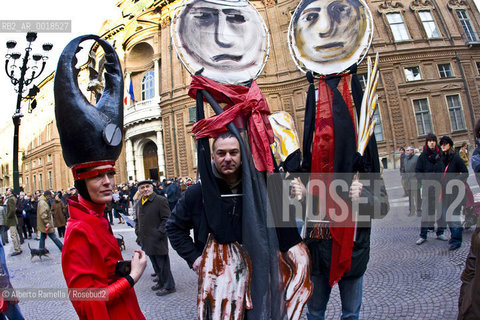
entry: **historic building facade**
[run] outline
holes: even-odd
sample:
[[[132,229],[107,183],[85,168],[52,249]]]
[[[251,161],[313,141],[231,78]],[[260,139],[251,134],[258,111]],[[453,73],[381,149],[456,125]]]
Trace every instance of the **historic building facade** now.
[[[385,166],[391,168],[398,164],[398,149],[402,146],[413,145],[418,148],[423,147],[425,134],[433,131],[437,136],[450,135],[457,145],[467,140],[473,146],[472,132],[475,120],[480,117],[480,15],[472,0],[369,0],[368,4],[373,16],[375,31],[369,55],[380,54],[380,79],[377,89],[379,96],[379,108],[376,114],[377,122],[375,133],[378,143],[380,157]],[[118,163],[120,174],[118,182],[122,182],[154,178],[196,176],[196,150],[191,128],[195,120],[195,101],[187,95],[190,76],[179,60],[171,43],[170,20],[180,1],[159,0],[121,0],[116,2],[122,11],[122,16],[105,24],[100,35],[114,45],[122,61],[125,76],[124,147]],[[290,55],[287,40],[287,32],[291,17],[299,0],[256,0],[251,1],[263,17],[270,33],[270,46],[269,59],[262,74],[257,81],[272,111],[286,110],[294,117],[299,135],[303,137],[304,108],[308,83],[304,74],[297,69]],[[34,172],[32,166],[38,146],[24,151],[23,184],[33,188]],[[46,93],[45,101],[41,103],[53,113],[53,92],[50,78],[41,90]],[[98,69],[102,75],[102,52],[94,45],[93,50],[98,61]],[[48,155],[59,152],[51,140],[52,152],[46,150],[42,164],[48,163]],[[48,187],[48,167],[42,174],[43,188]],[[73,182],[67,178],[58,182],[63,189]],[[358,72],[361,78],[366,71],[366,63],[361,63]],[[44,120],[56,133],[53,118]],[[8,177],[8,173],[0,176],[0,182]],[[85,92],[86,96],[93,100],[92,93]],[[40,173],[35,173],[37,185]],[[207,116],[214,114],[211,110],[207,110]]]
[[[433,132],[439,136],[449,134],[457,145],[465,141],[473,144],[472,131],[475,119],[480,117],[479,97],[480,61],[480,16],[473,2],[452,0],[377,1],[367,1],[373,15],[375,28],[373,40],[369,55],[380,54],[379,109],[376,114],[377,120],[376,134],[381,159],[385,166],[392,168],[398,160],[398,149],[402,146],[412,145],[421,149],[426,133]],[[149,168],[145,164],[158,162],[161,176],[190,176],[196,173],[196,153],[191,127],[195,119],[195,101],[186,95],[191,77],[183,67],[171,45],[170,14],[179,4],[166,1],[150,1],[150,6],[137,15],[131,15],[126,25],[131,25],[123,45],[125,52],[125,72],[132,81],[136,102],[133,106],[147,115],[139,120],[126,121],[127,154],[127,167],[129,178],[147,176]],[[287,31],[291,16],[297,5],[297,0],[279,1],[252,1],[263,17],[270,32],[271,39],[270,56],[258,83],[269,104],[271,111],[286,110],[294,117],[299,135],[303,136],[303,122],[307,83],[304,74],[297,69],[290,55],[287,40]],[[157,148],[157,159],[146,161],[144,150],[153,150],[152,141]],[[128,1],[123,1],[124,12],[131,10]],[[365,71],[366,67],[364,63],[359,66],[360,77]],[[126,120],[130,115],[131,106],[127,111]],[[163,137],[163,149],[159,146]],[[137,129],[140,134],[133,134]],[[153,92],[147,91],[153,87]]]
[[[379,52],[381,81],[378,88],[381,120],[384,140],[379,143],[380,154],[388,158],[389,162],[401,146],[412,145],[421,148],[424,144],[424,135],[433,131],[437,136],[450,135],[456,144],[460,145],[465,140],[473,147],[473,129],[475,120],[480,116],[479,94],[480,38],[479,12],[472,1],[443,1],[416,0],[412,1],[368,1],[372,11],[376,28],[370,54]]]

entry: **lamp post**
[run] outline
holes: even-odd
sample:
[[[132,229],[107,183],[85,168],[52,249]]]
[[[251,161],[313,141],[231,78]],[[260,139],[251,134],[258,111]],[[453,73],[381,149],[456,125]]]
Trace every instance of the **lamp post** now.
[[[41,75],[45,68],[47,56],[40,54],[34,54],[30,57],[32,49],[31,44],[37,39],[37,32],[28,32],[26,38],[28,45],[25,49],[21,66],[16,65],[17,60],[21,58],[21,53],[17,52],[12,52],[16,45],[16,41],[11,40],[6,42],[7,50],[5,65],[5,71],[14,86],[17,93],[17,100],[15,112],[12,118],[14,125],[13,158],[13,188],[15,193],[18,194],[20,190],[19,183],[18,156],[19,140],[18,136],[20,123],[23,116],[21,112],[21,103],[22,99],[28,99],[32,100],[36,106],[35,96],[39,90],[35,85],[31,88],[25,97],[24,93],[33,81]],[[42,47],[45,53],[51,50],[53,46],[51,43],[45,43]],[[41,69],[38,73],[38,61],[42,61]]]

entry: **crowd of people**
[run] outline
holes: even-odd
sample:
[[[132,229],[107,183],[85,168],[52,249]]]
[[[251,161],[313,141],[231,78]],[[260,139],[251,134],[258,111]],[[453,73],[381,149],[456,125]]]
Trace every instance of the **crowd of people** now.
[[[74,186],[65,190],[56,191],[52,190],[37,190],[29,195],[21,190],[17,196],[11,188],[7,188],[5,194],[0,197],[0,236],[3,244],[7,244],[12,241],[14,248],[13,256],[23,253],[21,246],[26,239],[33,239],[41,242],[40,248],[44,247],[42,240],[42,234],[51,235],[52,239],[59,247],[57,238],[64,238],[67,222],[69,217],[68,208],[68,199],[78,193]],[[141,196],[137,189],[137,182],[132,182],[116,185],[113,190],[112,201],[106,204],[105,213],[110,224],[114,224],[116,219],[119,224],[126,223],[121,215],[130,215],[129,208],[134,208],[134,204]],[[168,197],[169,207],[173,208],[183,192],[192,184],[193,180],[189,178],[166,178],[162,182],[152,181],[154,193]],[[43,218],[37,218],[39,212],[47,216]],[[51,224],[46,227],[51,217]],[[38,207],[40,203],[40,211]]]
[[[449,250],[456,250],[461,247],[463,227],[460,218],[466,207],[473,204],[467,202],[467,198],[472,198],[471,191],[467,184],[469,159],[468,144],[464,142],[459,150],[455,148],[453,140],[448,136],[443,136],[439,141],[436,135],[430,133],[426,135],[425,143],[419,156],[415,153],[419,152],[412,146],[400,149],[401,157],[400,169],[404,191],[409,200],[409,216],[422,216],[420,236],[416,242],[417,246],[423,244],[427,239],[428,231],[436,232],[436,239],[449,242]],[[461,188],[450,190],[453,182],[458,181],[462,183]],[[447,224],[450,229],[451,235],[450,239],[444,234]],[[457,198],[461,201],[457,205],[451,206]],[[465,195],[459,194],[459,190],[465,190]]]

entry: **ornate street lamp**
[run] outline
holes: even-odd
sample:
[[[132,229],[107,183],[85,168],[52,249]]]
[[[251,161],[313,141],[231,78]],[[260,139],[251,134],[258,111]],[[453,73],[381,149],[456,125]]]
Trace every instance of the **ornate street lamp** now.
[[[17,101],[15,113],[12,117],[14,125],[13,160],[13,188],[15,193],[18,194],[20,190],[19,183],[18,156],[18,148],[19,140],[18,136],[20,123],[23,116],[21,112],[21,103],[22,99],[34,100],[36,106],[35,96],[39,89],[35,86],[31,89],[25,97],[24,94],[34,79],[38,78],[45,69],[47,57],[46,53],[52,49],[53,45],[49,43],[43,44],[42,48],[46,52],[43,54],[34,54],[30,57],[32,49],[31,44],[37,39],[37,32],[28,32],[26,38],[28,45],[25,49],[21,66],[16,65],[17,61],[21,58],[22,54],[17,52],[12,52],[16,45],[16,41],[11,40],[6,42],[7,50],[5,65],[5,71],[14,86],[17,93]],[[42,63],[40,71],[38,65],[40,60]]]

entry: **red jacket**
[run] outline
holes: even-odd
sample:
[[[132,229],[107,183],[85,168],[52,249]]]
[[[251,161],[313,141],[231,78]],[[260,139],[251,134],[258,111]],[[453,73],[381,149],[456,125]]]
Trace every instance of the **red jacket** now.
[[[87,201],[80,197],[68,198],[70,217],[68,221],[62,253],[62,269],[68,288],[105,288],[109,290],[106,295],[98,294],[99,299],[94,301],[83,300],[79,301],[70,296],[73,305],[80,319],[145,319],[139,307],[135,292],[126,279],[115,275],[116,262],[123,259],[119,247],[108,222],[103,216],[104,205],[97,205]]]

